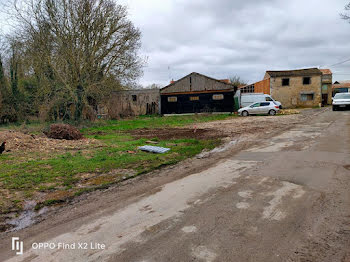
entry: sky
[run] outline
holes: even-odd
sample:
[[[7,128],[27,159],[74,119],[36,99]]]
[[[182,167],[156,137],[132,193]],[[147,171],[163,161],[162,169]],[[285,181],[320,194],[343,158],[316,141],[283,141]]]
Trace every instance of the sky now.
[[[228,78],[235,75],[239,76],[247,82],[251,83],[261,80],[266,70],[285,70],[312,67],[329,68],[333,71],[333,81],[350,79],[350,61],[338,65],[334,65],[350,58],[350,23],[341,19],[340,14],[345,12],[344,7],[350,0],[232,0],[116,0],[120,4],[127,5],[130,19],[142,32],[142,47],[140,51],[141,56],[147,59],[143,77],[139,79],[140,84],[144,86],[155,84],[166,86],[172,79],[177,80],[192,72],[198,72],[219,79]],[[3,30],[6,22],[0,15],[0,24]],[[7,0],[0,0],[0,11],[3,4]]]
[[[350,79],[350,61],[341,65],[331,66],[350,58],[350,23],[341,19],[340,14],[345,12],[344,7],[350,0],[295,0],[291,1],[281,0],[164,0],[123,0],[118,2],[128,6],[130,18],[142,33],[142,47],[141,54],[147,58],[147,65],[144,69],[144,75],[140,80],[141,84],[145,86],[155,83],[164,86],[172,79],[176,80],[192,72],[198,72],[215,78],[222,79],[237,75],[249,83],[262,80],[266,70],[285,70],[312,67],[329,68],[334,72],[333,79],[338,80]]]

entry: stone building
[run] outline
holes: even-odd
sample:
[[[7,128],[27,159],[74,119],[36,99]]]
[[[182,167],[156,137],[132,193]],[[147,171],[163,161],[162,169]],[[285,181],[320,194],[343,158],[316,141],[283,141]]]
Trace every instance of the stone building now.
[[[331,105],[332,103],[332,73],[330,69],[320,69],[320,70],[322,73],[322,105]]]
[[[124,117],[136,116],[141,115],[154,115],[160,113],[160,94],[159,89],[142,89],[138,90],[128,90],[118,91],[112,92],[111,96],[108,101],[105,105],[104,110],[100,111],[104,111],[108,118],[116,119]]]
[[[317,68],[309,68],[307,69],[294,70],[276,71],[267,71],[265,75],[264,80],[269,79],[270,83],[270,93],[272,97],[276,100],[281,102],[283,107],[287,108],[300,107],[309,107],[320,106],[322,103],[322,79],[323,73]]]

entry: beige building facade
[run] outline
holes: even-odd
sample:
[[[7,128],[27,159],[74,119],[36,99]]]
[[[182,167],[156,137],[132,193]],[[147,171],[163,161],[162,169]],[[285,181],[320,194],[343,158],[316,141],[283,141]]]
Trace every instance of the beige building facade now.
[[[307,107],[314,107],[322,105],[322,78],[323,74],[319,69],[315,68],[310,68],[308,69],[295,70],[277,71],[267,71],[265,75],[264,79],[270,79],[270,93],[272,97],[276,100],[281,102],[284,108]],[[328,95],[328,85],[326,91]],[[328,96],[327,98],[327,104],[328,102]]]

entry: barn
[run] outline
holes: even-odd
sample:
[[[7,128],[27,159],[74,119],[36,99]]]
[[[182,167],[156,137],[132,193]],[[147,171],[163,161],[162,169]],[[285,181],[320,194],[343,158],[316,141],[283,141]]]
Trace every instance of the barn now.
[[[230,84],[228,80],[219,80],[194,72],[176,81],[174,81],[169,85],[160,90],[161,102],[161,114],[203,113],[201,112],[234,112],[234,95],[237,89],[234,85]]]

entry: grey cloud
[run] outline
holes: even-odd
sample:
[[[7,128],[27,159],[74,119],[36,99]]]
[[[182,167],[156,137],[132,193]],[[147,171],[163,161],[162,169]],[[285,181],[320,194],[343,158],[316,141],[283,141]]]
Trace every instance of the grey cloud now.
[[[141,83],[146,84],[152,83],[167,84],[170,78],[178,79],[191,72],[195,71],[219,78],[224,78],[236,74],[251,82],[261,80],[266,70],[275,69],[291,69],[312,66],[329,66],[343,59],[350,58],[350,37],[349,33],[350,25],[341,19],[339,15],[347,2],[346,0],[325,1],[311,0],[307,1],[301,0],[288,1],[280,0],[265,1],[259,0],[222,0],[218,1],[204,0],[151,1],[148,11],[137,9],[137,2],[142,0],[133,0],[133,17],[143,32],[143,46],[142,53],[150,58]],[[336,72],[334,79],[350,78],[350,76],[336,74],[348,70],[350,63],[330,68]],[[167,3],[170,8],[158,10],[160,3]]]

